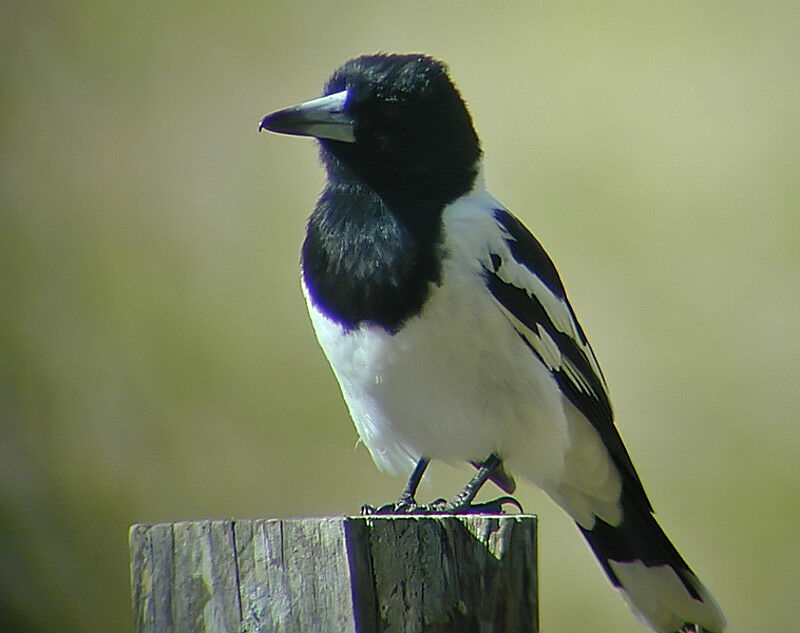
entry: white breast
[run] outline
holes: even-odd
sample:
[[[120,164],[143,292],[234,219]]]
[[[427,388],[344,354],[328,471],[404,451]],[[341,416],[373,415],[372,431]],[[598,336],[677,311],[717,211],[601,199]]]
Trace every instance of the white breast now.
[[[434,287],[420,314],[408,320],[396,335],[371,325],[348,332],[317,309],[305,293],[314,329],[338,380],[358,432],[379,467],[406,474],[421,456],[453,462],[484,459],[492,452],[497,452],[509,463],[524,459],[526,475],[547,489],[561,479],[564,453],[569,441],[560,392],[547,369],[531,354],[485,287],[482,276],[483,266],[489,266],[489,244],[503,239],[491,214],[500,206],[485,190],[477,190],[448,206],[443,215],[445,257],[440,286]]]

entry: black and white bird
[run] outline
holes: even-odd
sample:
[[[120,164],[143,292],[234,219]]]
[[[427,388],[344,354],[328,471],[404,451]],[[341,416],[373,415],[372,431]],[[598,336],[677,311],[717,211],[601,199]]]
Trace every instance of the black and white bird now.
[[[302,250],[302,283],[315,332],[337,378],[358,432],[379,467],[412,475],[394,511],[470,512],[476,491],[488,478],[513,493],[515,474],[537,484],[574,519],[610,579],[643,623],[661,633],[698,630],[720,633],[726,625],[721,610],[658,525],[650,503],[614,423],[606,383],[589,342],[577,320],[552,261],[532,234],[487,191],[482,170],[480,145],[469,114],[443,63],[422,55],[377,55],[350,60],[328,80],[323,97],[265,116],[259,129],[318,138],[328,181],[309,220]],[[454,501],[418,507],[413,494],[430,459],[472,463],[480,470]]]

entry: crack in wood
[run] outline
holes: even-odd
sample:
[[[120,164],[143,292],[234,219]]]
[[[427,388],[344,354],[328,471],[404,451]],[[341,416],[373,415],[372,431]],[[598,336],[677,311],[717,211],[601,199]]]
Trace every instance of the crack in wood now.
[[[204,521],[134,526],[130,530],[132,598],[136,633],[199,633],[205,631],[228,633],[463,633],[502,631],[506,633],[538,633],[538,594],[536,548],[536,517],[525,515],[475,516],[438,516],[422,517],[349,517],[316,519]]]

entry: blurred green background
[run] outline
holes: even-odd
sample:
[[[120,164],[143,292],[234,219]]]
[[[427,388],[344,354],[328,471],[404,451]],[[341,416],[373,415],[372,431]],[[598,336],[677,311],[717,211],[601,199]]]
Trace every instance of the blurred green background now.
[[[733,631],[787,631],[796,628],[800,575],[800,389],[800,5],[796,2],[421,3],[150,3],[88,2],[22,3],[11,0],[0,16],[0,630],[130,632],[126,528],[132,523],[207,518],[340,514],[395,497],[404,482],[377,472],[357,437],[307,319],[298,281],[298,253],[305,221],[323,181],[313,142],[256,133],[256,122],[268,111],[316,96],[330,71],[349,57],[377,51],[426,52],[447,61],[481,133],[490,190],[535,231],[557,263],[610,383],[620,429],[667,532],[726,609]],[[527,510],[539,513],[543,631],[639,631],[572,525],[552,503],[528,485],[518,495]],[[467,472],[436,465],[423,496],[448,496],[460,486]]]

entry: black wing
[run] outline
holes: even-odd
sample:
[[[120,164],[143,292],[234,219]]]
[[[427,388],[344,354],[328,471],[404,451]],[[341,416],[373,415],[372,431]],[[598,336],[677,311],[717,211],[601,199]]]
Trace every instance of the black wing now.
[[[551,260],[541,245],[520,221],[503,208],[494,212],[494,217],[502,234],[506,249],[497,248],[490,256],[491,267],[484,267],[487,288],[498,302],[527,346],[550,371],[562,392],[596,429],[620,472],[628,479],[629,489],[648,511],[652,510],[627,451],[613,422],[613,414],[604,377],[595,356],[566,296],[562,282]]]

